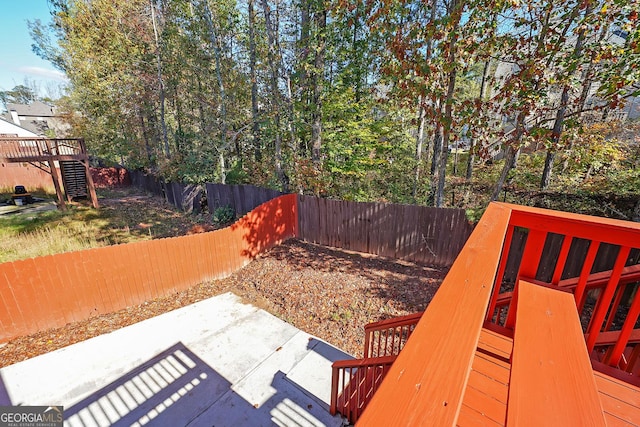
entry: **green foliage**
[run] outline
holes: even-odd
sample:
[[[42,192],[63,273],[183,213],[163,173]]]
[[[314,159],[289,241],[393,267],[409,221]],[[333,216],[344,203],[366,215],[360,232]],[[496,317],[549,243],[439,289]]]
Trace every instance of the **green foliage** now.
[[[215,209],[212,216],[212,220],[215,225],[222,226],[227,225],[235,220],[235,210],[230,206],[222,206]]]
[[[402,126],[404,111],[394,109],[390,99],[385,103],[375,103],[368,99],[357,101],[355,89],[339,87],[326,97],[323,107],[323,113],[327,123],[324,134],[324,139],[326,158],[324,166],[327,175],[324,179],[327,186],[324,190],[326,195],[355,201],[376,200],[398,201],[401,197],[410,195],[412,163],[411,165],[412,140]]]
[[[230,0],[170,0],[57,0],[52,3],[53,24],[30,23],[36,52],[66,72],[70,80],[70,93],[59,102],[77,136],[84,136],[92,154],[135,168],[145,168],[173,181],[247,183],[282,189],[288,181],[292,191],[350,200],[374,200],[406,203],[429,200],[473,209],[488,202],[488,190],[504,177],[509,191],[533,191],[543,170],[544,153],[533,148],[554,149],[563,170],[555,173],[551,188],[602,187],[623,175],[633,183],[636,175],[620,171],[639,166],[625,160],[634,155],[602,131],[583,130],[588,120],[599,120],[602,109],[619,107],[637,88],[640,66],[637,13],[628,1],[608,2],[606,8],[591,1],[545,2],[538,0],[483,2],[474,0],[386,2],[324,2],[309,0],[283,4],[271,0],[250,2],[256,15],[249,17],[249,3]],[[445,158],[426,148],[441,135],[445,147],[460,140],[473,141],[478,158],[492,146],[524,149],[515,170],[503,161],[477,165],[477,178],[469,183],[459,177],[466,167],[467,154],[458,153],[457,177],[450,177],[454,155],[439,169]],[[569,97],[560,131],[552,131],[564,91]],[[425,118],[422,152],[417,151],[418,106]],[[599,98],[581,99],[581,94],[596,90]],[[620,180],[620,190],[633,194],[633,188]],[[268,29],[264,6],[272,11]],[[628,35],[614,43],[613,32]],[[483,192],[474,201],[469,188]],[[212,20],[205,19],[205,9],[210,9]],[[595,109],[589,114],[580,113],[586,107]],[[165,129],[169,147],[163,146]]]
[[[4,104],[5,108],[8,103],[29,104],[39,99],[33,88],[29,87],[25,85],[17,85],[11,90],[0,91],[0,101]]]

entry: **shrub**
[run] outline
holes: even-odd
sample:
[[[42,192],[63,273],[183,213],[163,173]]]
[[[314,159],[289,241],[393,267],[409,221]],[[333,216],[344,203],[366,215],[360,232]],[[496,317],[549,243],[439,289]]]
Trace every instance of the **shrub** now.
[[[215,209],[213,215],[212,219],[214,224],[218,225],[222,225],[230,223],[235,220],[235,210],[230,206],[222,206]]]

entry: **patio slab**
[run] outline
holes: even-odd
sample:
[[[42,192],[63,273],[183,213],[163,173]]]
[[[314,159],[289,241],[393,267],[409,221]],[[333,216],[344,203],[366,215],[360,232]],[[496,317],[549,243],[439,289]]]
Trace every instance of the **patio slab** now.
[[[351,356],[257,308],[241,302],[237,296],[226,293],[83,342],[0,369],[0,405],[64,405],[66,426],[142,425],[157,426],[261,426],[276,425],[341,426],[342,418],[328,414],[332,362]]]

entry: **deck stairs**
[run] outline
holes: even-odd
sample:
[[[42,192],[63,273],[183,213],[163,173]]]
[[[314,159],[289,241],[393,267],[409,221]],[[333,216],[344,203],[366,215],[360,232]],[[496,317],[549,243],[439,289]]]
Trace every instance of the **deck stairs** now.
[[[423,313],[419,312],[386,320],[371,323],[365,326],[365,340],[363,358],[352,360],[345,360],[334,362],[332,366],[332,385],[330,410],[332,415],[339,413],[346,417],[351,424],[355,423],[366,407],[415,328]]]
[[[70,201],[75,198],[80,197],[86,197],[88,193],[86,174],[84,165],[78,161],[70,160],[72,161],[61,161],[60,164],[63,184],[67,198]]]
[[[94,209],[99,207],[98,199],[90,172],[89,159],[84,140],[80,138],[50,138],[36,137],[32,138],[8,137],[0,137],[0,158],[11,163],[30,163],[50,174],[56,191],[59,207],[65,209],[64,192],[69,202],[72,198],[90,196]],[[62,176],[62,186],[59,180],[58,167]]]

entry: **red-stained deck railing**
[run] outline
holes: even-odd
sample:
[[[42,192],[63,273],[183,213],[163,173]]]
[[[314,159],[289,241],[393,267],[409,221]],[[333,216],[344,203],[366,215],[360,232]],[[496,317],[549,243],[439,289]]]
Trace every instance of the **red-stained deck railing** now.
[[[332,366],[332,388],[330,412],[333,415],[339,413],[346,417],[352,424],[356,422],[377,390],[397,356],[386,356],[353,360],[346,360],[334,362]]]
[[[365,326],[365,333],[364,358],[379,357],[398,355],[407,341],[424,312],[420,312],[408,315],[371,323]]]
[[[555,212],[534,208],[510,206],[513,210],[511,215],[486,319],[490,322],[513,330],[517,308],[517,282],[521,279],[540,285],[572,293],[581,319],[587,347],[592,359],[621,370],[620,378],[635,384],[640,382],[638,361],[640,353],[638,319],[640,312],[640,266],[639,262],[640,244],[640,224],[561,212]],[[515,231],[526,234],[526,240],[519,263],[514,291],[505,291],[509,286],[504,279],[506,266],[516,252],[512,250],[511,244]],[[548,250],[557,253],[550,280],[541,278],[541,258],[549,259]],[[580,274],[573,277],[566,277],[565,267],[569,259],[581,262]],[[615,255],[604,271],[594,271],[597,264],[602,264],[602,254],[606,251]]]
[[[426,425],[449,426],[454,425],[458,417],[477,348],[496,270],[499,264],[500,252],[506,233],[511,210],[506,206],[491,204],[476,227],[400,353],[377,391],[359,420],[359,425]]]
[[[0,157],[5,158],[9,161],[20,162],[38,162],[50,160],[76,160],[80,158],[86,158],[86,150],[83,139],[73,138],[58,138],[52,139],[36,137],[37,138],[18,138],[2,137],[0,140]]]
[[[370,323],[365,326],[364,359],[338,361],[333,363],[331,399],[330,411],[332,415],[339,413],[346,417],[350,423],[355,423],[367,405],[415,328],[424,312],[407,315]]]
[[[545,390],[544,381],[550,381],[567,405],[556,405],[556,409],[571,411],[569,418],[574,425],[603,425],[601,412],[605,413],[606,420],[640,421],[636,410],[638,387],[632,384],[638,377],[634,365],[640,357],[640,332],[635,328],[640,310],[639,294],[640,224],[498,203],[490,205],[371,400],[359,419],[358,425],[454,425],[474,421],[478,426],[490,421],[497,425],[530,425],[526,412],[545,411],[541,399],[525,400],[528,390]],[[471,375],[474,364],[486,351],[490,360],[504,365],[499,375],[511,375],[500,380],[500,401],[487,400],[490,392],[486,377],[480,383],[478,374]],[[518,349],[518,366],[514,367],[515,348],[512,354],[496,353],[481,340],[482,332],[513,337]],[[613,376],[631,384],[602,400],[601,379]],[[540,369],[540,357],[572,365],[556,375]],[[517,284],[521,280],[526,281],[532,292],[521,293]],[[580,378],[588,387],[574,391],[575,378]],[[518,294],[523,298],[524,312],[518,317]],[[539,295],[544,301],[531,307],[531,295]],[[547,412],[542,418],[554,425],[554,414]],[[554,352],[544,336],[553,337]],[[522,401],[528,405],[524,412],[517,410]],[[517,400],[515,386],[525,398]],[[591,400],[578,398],[587,391]],[[562,340],[562,336],[572,336],[571,343]],[[596,400],[593,377],[600,396]]]

